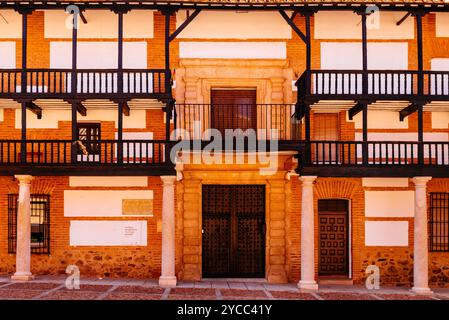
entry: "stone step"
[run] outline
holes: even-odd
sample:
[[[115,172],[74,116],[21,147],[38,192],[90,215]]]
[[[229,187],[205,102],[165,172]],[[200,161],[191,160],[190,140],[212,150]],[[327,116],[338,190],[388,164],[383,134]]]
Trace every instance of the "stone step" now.
[[[353,281],[352,279],[344,278],[320,278],[322,279],[318,279],[318,284],[321,285],[334,285],[351,286],[353,285]]]

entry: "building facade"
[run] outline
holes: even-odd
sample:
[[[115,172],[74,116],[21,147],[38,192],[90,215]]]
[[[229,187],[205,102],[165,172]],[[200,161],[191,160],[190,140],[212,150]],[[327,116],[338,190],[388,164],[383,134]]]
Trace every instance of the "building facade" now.
[[[444,1],[423,2],[419,1],[354,3],[291,1],[279,3],[252,1],[186,1],[116,2],[31,3],[0,0],[0,272],[19,280],[31,280],[33,275],[64,274],[68,265],[78,266],[82,276],[158,278],[162,286],[173,286],[179,280],[200,280],[210,278],[263,278],[272,283],[298,282],[300,289],[316,289],[319,283],[364,283],[370,264],[379,267],[381,285],[413,286],[414,291],[426,293],[430,287],[449,287],[449,7]]]

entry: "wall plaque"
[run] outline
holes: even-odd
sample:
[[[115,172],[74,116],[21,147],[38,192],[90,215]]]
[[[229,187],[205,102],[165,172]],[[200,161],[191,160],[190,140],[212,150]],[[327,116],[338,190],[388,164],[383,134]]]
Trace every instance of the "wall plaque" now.
[[[153,214],[153,200],[149,199],[123,199],[122,202],[122,214],[125,215],[131,215],[152,216]]]

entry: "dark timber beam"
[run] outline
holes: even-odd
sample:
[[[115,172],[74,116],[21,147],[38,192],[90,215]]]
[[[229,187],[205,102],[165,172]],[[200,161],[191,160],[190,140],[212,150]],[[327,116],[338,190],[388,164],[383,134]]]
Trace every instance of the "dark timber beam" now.
[[[76,109],[79,114],[83,116],[87,116],[87,108],[80,102],[76,102]]]
[[[404,119],[414,113],[418,110],[418,106],[417,105],[412,103],[408,106],[400,111],[399,113],[401,122],[405,120]]]
[[[86,18],[83,13],[83,11],[81,11],[80,10],[79,15],[81,19],[84,24],[87,24],[88,22]]]
[[[33,102],[32,101],[28,101],[26,104],[26,108],[32,112],[37,116],[37,119],[42,119],[42,109]]]
[[[302,40],[303,42],[307,44],[308,41],[306,36],[296,25],[293,21],[286,13],[284,10],[279,10],[279,12],[284,19],[290,26],[294,31]]]
[[[399,26],[411,15],[411,12],[406,13],[399,21],[397,21],[396,25]]]
[[[201,9],[197,9],[190,15],[189,15],[185,21],[169,36],[169,42],[175,40],[178,35],[192,22],[201,11]]]
[[[350,109],[348,110],[348,114],[349,120],[353,120],[353,117],[359,113],[363,111],[365,104],[361,103],[358,103]]]
[[[122,112],[125,116],[129,116],[130,114],[130,110],[129,106],[127,102],[123,102],[122,105]]]

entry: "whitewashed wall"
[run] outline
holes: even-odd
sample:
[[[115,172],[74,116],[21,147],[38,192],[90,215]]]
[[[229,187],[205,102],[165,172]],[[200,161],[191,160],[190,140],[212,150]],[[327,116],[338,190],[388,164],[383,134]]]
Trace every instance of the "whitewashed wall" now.
[[[286,42],[180,42],[180,53],[179,51],[180,58],[203,58],[226,59],[286,59],[287,55]]]
[[[69,176],[69,186],[72,187],[146,187],[148,184],[148,178],[140,176],[122,176],[118,177],[98,176]]]
[[[321,11],[315,15],[315,27],[314,35],[316,39],[361,39],[361,17],[353,12]],[[400,20],[407,12],[381,12],[374,14],[367,19],[368,35],[368,39],[414,39],[414,23],[413,18],[406,19],[399,27],[395,23]]]
[[[89,190],[64,190],[64,216],[69,217],[122,217],[122,199],[153,200],[153,190]]]
[[[368,129],[408,129],[408,118],[405,118],[404,121],[400,121],[399,117],[399,113],[397,111],[379,110],[368,110]],[[363,129],[363,118],[362,113],[358,113],[353,119],[355,129]]]
[[[432,112],[431,114],[432,128],[435,129],[448,129],[449,125],[449,112]]]
[[[22,16],[17,12],[13,10],[0,10],[0,14],[4,17],[4,19],[0,17],[0,39],[21,39],[22,35]]]
[[[89,23],[85,24],[79,19],[78,24],[78,38],[83,39],[101,38],[108,39],[116,39],[118,30],[118,15],[108,10],[87,10],[83,13]],[[124,38],[153,38],[154,34],[154,24],[153,11],[147,10],[133,10],[124,15],[124,19],[123,23],[124,29]],[[49,10],[45,12],[45,38],[72,38],[71,15],[68,14],[61,10]]]
[[[362,186],[365,187],[408,187],[409,183],[407,178],[362,178]]]
[[[290,39],[292,36],[292,30],[278,12],[263,12],[207,11],[202,11],[179,35],[178,38],[207,39]],[[185,20],[187,11],[179,11],[176,16],[176,21],[178,28]]]
[[[16,68],[16,43],[12,41],[3,41],[5,42],[0,42],[0,69],[12,69]],[[1,31],[1,26],[0,29]]]
[[[70,245],[73,246],[147,246],[147,221],[142,220],[132,221],[88,221],[72,220],[70,223]]]
[[[449,13],[447,12],[442,12],[440,13],[436,13],[436,36],[439,37],[449,37]]]
[[[414,191],[395,191],[389,190],[387,191],[365,191],[365,216],[368,217],[414,217]]]
[[[408,246],[408,221],[365,221],[365,246]]]

